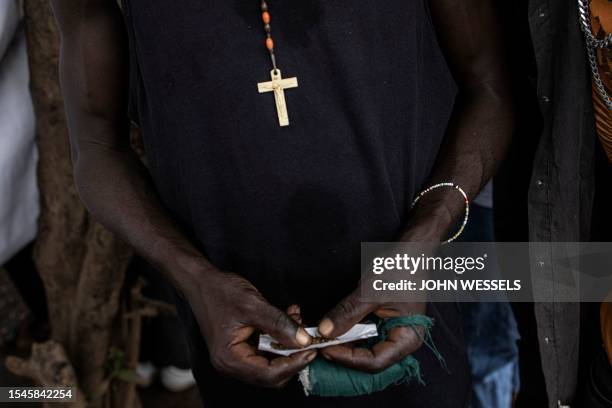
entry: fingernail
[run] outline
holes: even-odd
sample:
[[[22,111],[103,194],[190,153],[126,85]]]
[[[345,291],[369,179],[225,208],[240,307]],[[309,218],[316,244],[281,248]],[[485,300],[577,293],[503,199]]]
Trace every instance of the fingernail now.
[[[296,339],[299,344],[303,346],[307,346],[310,342],[311,338],[305,330],[301,327],[297,330],[296,337]]]
[[[326,353],[321,353],[321,354],[323,357],[324,358],[327,360],[331,361],[330,355],[329,357]]]
[[[319,325],[318,330],[320,334],[327,337],[328,336],[332,333],[334,327],[333,322],[328,318],[324,318]]]
[[[306,359],[309,363],[310,362],[316,358],[317,353],[318,352],[314,351],[308,354],[307,353]]]

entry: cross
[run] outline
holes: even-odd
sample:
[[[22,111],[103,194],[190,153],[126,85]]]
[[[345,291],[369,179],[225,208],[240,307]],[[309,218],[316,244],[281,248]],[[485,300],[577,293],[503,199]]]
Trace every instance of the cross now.
[[[285,99],[284,90],[298,87],[298,82],[296,77],[283,79],[279,69],[273,69],[271,72],[271,81],[267,82],[258,83],[258,89],[259,93],[274,92],[276,107],[280,126],[289,126],[289,121],[286,103]]]

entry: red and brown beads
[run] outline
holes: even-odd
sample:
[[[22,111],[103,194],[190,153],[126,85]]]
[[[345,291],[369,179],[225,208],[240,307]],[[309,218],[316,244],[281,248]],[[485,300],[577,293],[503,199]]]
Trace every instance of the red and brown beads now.
[[[271,34],[271,28],[270,24],[271,18],[268,5],[266,1],[262,0],[261,3],[262,21],[264,25],[264,29],[266,34],[266,38],[265,45],[269,53],[272,63],[274,70],[278,69],[276,65],[276,60],[274,52],[274,41]]]

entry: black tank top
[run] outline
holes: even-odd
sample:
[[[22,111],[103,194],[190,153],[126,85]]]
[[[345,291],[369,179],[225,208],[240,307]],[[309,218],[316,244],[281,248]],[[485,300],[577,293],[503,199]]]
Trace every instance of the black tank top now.
[[[135,94],[150,170],[163,204],[191,235],[204,254],[218,267],[246,276],[270,302],[280,307],[299,302],[307,320],[319,319],[336,301],[354,289],[359,276],[360,241],[393,241],[403,225],[410,202],[427,180],[442,141],[454,100],[455,86],[437,42],[425,0],[388,0],[375,2],[363,0],[269,0],[278,65],[285,77],[298,77],[299,87],[285,92],[291,126],[279,127],[273,94],[258,94],[257,83],[270,80],[271,64],[266,50],[258,0],[189,0],[173,1],[127,0],[125,9],[133,41],[133,56],[137,68],[138,88]]]

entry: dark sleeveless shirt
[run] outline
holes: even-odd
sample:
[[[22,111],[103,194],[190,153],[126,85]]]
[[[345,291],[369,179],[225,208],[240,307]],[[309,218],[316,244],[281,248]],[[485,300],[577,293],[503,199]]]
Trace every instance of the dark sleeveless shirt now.
[[[218,267],[244,275],[277,307],[300,303],[307,322],[314,323],[341,298],[354,289],[359,278],[359,244],[363,241],[391,241],[397,236],[412,198],[426,182],[441,143],[454,101],[455,86],[437,43],[425,0],[388,0],[376,2],[361,0],[269,0],[278,63],[284,77],[298,76],[299,87],[285,92],[291,126],[279,127],[273,94],[258,94],[257,83],[270,80],[271,65],[265,46],[258,0],[187,0],[173,1],[127,0],[124,7],[132,37],[137,84],[135,98],[152,177],[163,203],[208,258]]]

